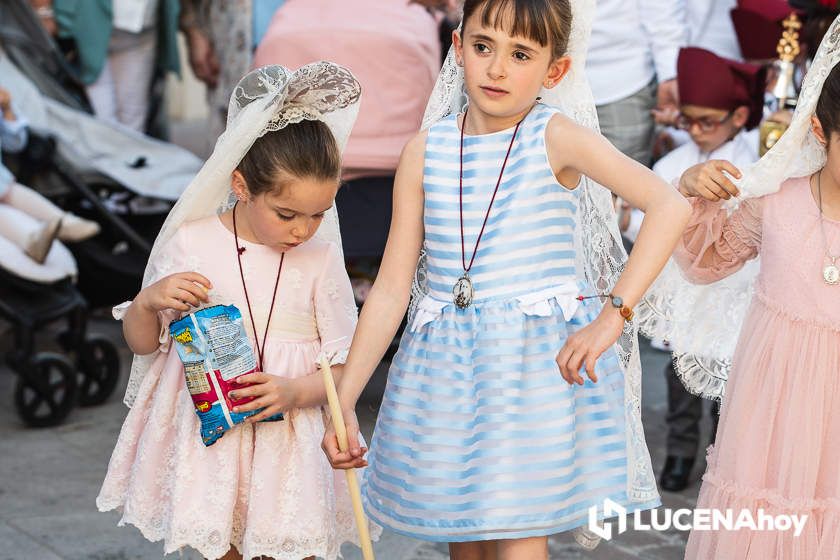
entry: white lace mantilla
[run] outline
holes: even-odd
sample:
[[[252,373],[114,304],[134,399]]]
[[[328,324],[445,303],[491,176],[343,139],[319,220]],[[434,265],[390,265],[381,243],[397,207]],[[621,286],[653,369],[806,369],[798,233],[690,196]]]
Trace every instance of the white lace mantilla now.
[[[294,71],[275,65],[255,69],[242,78],[231,96],[226,130],[219,138],[211,156],[188,186],[168,216],[153,246],[142,284],[144,288],[175,271],[158,254],[183,223],[220,213],[231,208],[235,202],[230,183],[231,175],[256,140],[264,134],[303,120],[321,120],[329,126],[342,153],[358,113],[361,86],[349,70],[333,63],[321,61],[306,65]],[[124,401],[128,406],[132,405],[144,378],[158,352],[149,355],[134,357]],[[325,215],[316,236],[342,246],[335,205]]]

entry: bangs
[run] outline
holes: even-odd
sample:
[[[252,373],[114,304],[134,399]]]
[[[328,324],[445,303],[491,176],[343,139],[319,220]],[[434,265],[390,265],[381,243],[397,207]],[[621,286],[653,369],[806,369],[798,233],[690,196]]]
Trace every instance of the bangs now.
[[[549,30],[549,26],[554,18],[551,8],[546,1],[504,0],[487,0],[480,9],[479,20],[483,26],[506,32],[512,36],[526,38],[535,42],[544,47],[549,46],[551,42],[551,34]]]

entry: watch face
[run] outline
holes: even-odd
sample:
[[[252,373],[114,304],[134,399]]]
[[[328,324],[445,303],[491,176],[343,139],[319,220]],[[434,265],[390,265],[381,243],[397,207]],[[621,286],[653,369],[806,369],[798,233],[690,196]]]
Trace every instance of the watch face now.
[[[611,302],[614,307],[619,308],[623,306],[623,300],[621,297],[615,296],[611,298]]]

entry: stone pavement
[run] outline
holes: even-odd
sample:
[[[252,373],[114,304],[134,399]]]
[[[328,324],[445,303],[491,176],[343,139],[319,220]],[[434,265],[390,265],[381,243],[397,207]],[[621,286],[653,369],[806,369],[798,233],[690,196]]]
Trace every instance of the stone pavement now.
[[[106,335],[122,348],[122,382],[115,395],[105,404],[97,407],[76,409],[61,427],[35,430],[24,427],[14,412],[12,394],[14,376],[8,368],[0,365],[0,560],[126,560],[162,558],[161,543],[148,543],[134,527],[117,528],[118,514],[97,512],[94,501],[126,410],[120,401],[127,374],[129,358],[117,323],[102,316],[92,321],[91,331]],[[629,531],[589,552],[583,551],[566,535],[551,537],[551,559],[656,560],[680,560],[687,534],[673,530],[668,532]],[[656,470],[664,461],[664,433],[665,384],[662,372],[668,356],[652,349],[643,341],[644,392],[643,399],[645,429]],[[436,560],[448,558],[445,544],[425,543],[387,532],[374,548],[379,560]],[[663,495],[665,505],[676,508],[693,506],[704,464],[700,461],[696,468],[695,483],[683,493]],[[360,406],[360,418],[364,433],[370,436],[375,418],[375,397],[382,387],[372,387],[365,396],[367,402]],[[0,356],[8,350],[11,337],[4,324],[0,324]],[[346,559],[357,560],[362,556],[348,545]],[[384,383],[385,370],[381,367],[374,380],[380,385]],[[197,555],[186,551],[180,557],[194,560]],[[42,345],[49,346],[49,337],[45,336]],[[708,437],[706,422],[704,437]]]

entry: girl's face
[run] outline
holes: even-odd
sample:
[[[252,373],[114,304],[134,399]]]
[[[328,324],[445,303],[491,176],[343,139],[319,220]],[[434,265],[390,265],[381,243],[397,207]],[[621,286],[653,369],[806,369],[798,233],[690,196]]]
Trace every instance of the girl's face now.
[[[503,119],[519,117],[531,108],[542,87],[553,88],[568,71],[571,61],[568,56],[553,59],[550,46],[542,46],[534,40],[518,36],[512,36],[502,29],[481,25],[480,9],[475,11],[463,25],[463,37],[456,31],[453,35],[457,63],[464,67],[466,92],[470,100],[470,106],[488,117]]]
[[[259,243],[284,251],[288,250],[307,241],[314,235],[322,221],[325,213],[332,207],[338,188],[338,182],[331,180],[322,180],[310,178],[295,178],[287,182],[282,189],[276,189],[254,196],[248,192],[244,179],[239,172],[235,170],[233,180],[233,188],[240,201],[236,214],[243,216],[246,228],[239,230],[244,234],[248,233]]]

